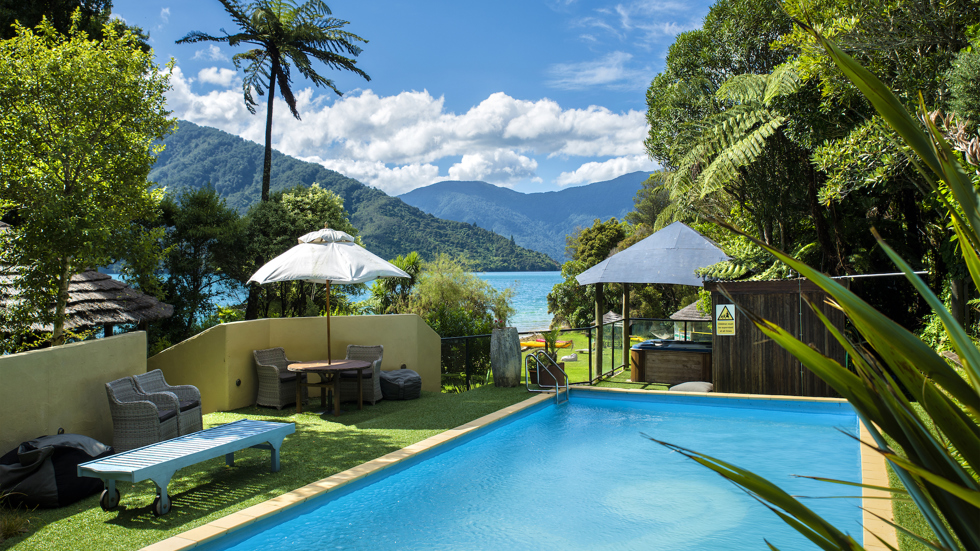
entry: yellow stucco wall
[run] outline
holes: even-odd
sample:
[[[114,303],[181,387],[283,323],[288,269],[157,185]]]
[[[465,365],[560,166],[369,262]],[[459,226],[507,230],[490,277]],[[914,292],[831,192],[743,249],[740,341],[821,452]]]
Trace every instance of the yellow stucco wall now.
[[[0,455],[23,442],[44,435],[56,434],[60,427],[67,433],[85,434],[107,444],[112,443],[112,422],[104,383],[123,377],[146,372],[146,333],[135,332],[111,337],[0,357]]]
[[[325,360],[327,353],[326,331],[327,319],[320,317],[305,318],[267,319],[230,323],[214,327],[158,354],[147,361],[147,370],[162,369],[169,384],[190,384],[198,387],[202,394],[202,409],[206,412],[230,410],[251,405],[255,401],[257,382],[252,353],[255,349],[283,347],[289,360]],[[383,371],[397,369],[403,364],[422,375],[423,390],[436,391],[441,390],[441,342],[437,334],[415,314],[374,316],[336,316],[331,318],[331,358],[344,358],[347,344],[384,345]]]

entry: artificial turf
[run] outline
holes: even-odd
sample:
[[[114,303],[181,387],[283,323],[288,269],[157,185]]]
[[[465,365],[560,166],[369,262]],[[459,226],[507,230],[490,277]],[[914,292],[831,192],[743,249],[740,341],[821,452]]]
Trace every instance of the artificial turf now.
[[[359,411],[350,403],[342,416],[312,413],[321,409],[319,397],[313,397],[300,415],[291,407],[281,410],[253,407],[204,415],[205,428],[245,418],[261,420],[296,423],[296,433],[286,438],[281,450],[281,472],[270,473],[270,451],[247,449],[236,453],[235,467],[227,467],[222,457],[179,470],[168,488],[174,504],[169,515],[157,517],[150,511],[156,486],[150,480],[136,484],[118,483],[122,498],[118,508],[108,512],[101,511],[98,494],[67,507],[28,512],[29,533],[0,542],[0,550],[128,550],[140,548],[332,475],[526,399],[530,396],[523,387],[505,388],[486,386],[461,394],[423,393],[420,399],[408,401],[383,401]]]

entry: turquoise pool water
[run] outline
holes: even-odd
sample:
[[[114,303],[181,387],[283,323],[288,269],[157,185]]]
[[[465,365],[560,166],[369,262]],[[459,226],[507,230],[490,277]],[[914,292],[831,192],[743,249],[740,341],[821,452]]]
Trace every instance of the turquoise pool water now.
[[[584,390],[573,392],[570,402],[555,406],[552,401],[486,428],[460,443],[432,450],[408,462],[254,524],[206,547],[211,550],[442,549],[723,550],[766,549],[764,538],[781,549],[815,549],[758,502],[713,472],[644,438],[641,433],[704,452],[765,475],[794,495],[853,495],[853,489],[790,476],[800,474],[860,481],[859,445],[840,431],[857,435],[857,419],[849,405],[709,398],[652,397],[647,399],[614,397]],[[861,542],[859,499],[817,499],[805,503]]]

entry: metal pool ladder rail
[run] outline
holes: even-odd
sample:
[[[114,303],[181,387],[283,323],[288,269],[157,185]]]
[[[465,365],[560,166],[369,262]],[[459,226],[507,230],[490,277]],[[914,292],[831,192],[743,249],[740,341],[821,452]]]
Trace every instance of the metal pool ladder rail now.
[[[564,386],[564,393],[565,401],[569,400],[569,379],[566,372],[549,356],[540,350],[525,356],[525,379],[526,387],[529,392],[549,392],[551,388],[554,388],[556,400],[556,404],[561,402],[561,386]],[[532,363],[535,365],[538,376],[538,389],[531,389],[530,382],[529,370]],[[547,373],[555,383],[555,387],[548,386],[540,384],[541,382],[543,373]],[[560,379],[555,375],[555,371],[560,374],[564,383],[563,385],[559,383]]]

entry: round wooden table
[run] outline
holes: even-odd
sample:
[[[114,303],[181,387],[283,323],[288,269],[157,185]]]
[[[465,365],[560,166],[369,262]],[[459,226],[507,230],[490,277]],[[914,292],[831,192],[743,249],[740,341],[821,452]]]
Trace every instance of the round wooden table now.
[[[363,396],[362,392],[363,378],[363,370],[371,367],[372,363],[360,360],[338,359],[329,363],[325,361],[299,362],[288,365],[287,369],[291,372],[295,372],[299,374],[297,378],[296,389],[297,394],[296,399],[297,413],[302,413],[302,387],[315,387],[321,389],[321,401],[326,407],[326,390],[332,383],[332,389],[334,401],[334,416],[340,416],[340,401],[339,384],[341,376],[341,371],[356,370],[358,385],[357,389],[359,409],[363,409]],[[315,373],[321,376],[321,383],[309,383],[306,376],[311,373]]]

